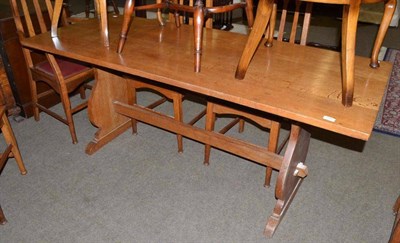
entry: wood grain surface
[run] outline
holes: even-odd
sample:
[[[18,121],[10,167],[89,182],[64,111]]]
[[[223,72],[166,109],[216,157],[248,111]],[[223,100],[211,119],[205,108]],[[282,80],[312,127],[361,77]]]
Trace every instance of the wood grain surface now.
[[[161,28],[156,20],[134,19],[123,54],[116,53],[122,19],[109,17],[110,44],[108,48],[104,47],[98,23],[95,19],[59,29],[59,37],[51,39],[48,33],[21,41],[24,46],[68,57],[90,63],[96,66],[146,78],[206,95],[270,113],[293,120],[366,141],[371,133],[391,69],[391,63],[382,62],[380,68],[376,69],[369,68],[369,58],[355,57],[355,89],[352,107],[344,107],[341,103],[341,78],[340,53],[316,48],[276,42],[270,49],[260,45],[243,80],[234,79],[236,67],[248,36],[235,33],[205,29],[204,33],[202,61],[202,73],[193,73],[193,33],[191,27],[184,25],[177,29],[172,22]]]

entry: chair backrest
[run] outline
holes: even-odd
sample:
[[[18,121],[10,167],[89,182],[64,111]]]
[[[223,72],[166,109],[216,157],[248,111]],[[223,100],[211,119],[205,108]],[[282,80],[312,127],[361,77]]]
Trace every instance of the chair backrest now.
[[[49,31],[51,27],[51,21],[53,13],[53,7],[54,3],[50,0],[10,0],[14,21],[16,26],[18,35],[20,40],[26,38],[32,37],[38,34],[44,33]],[[28,68],[32,68],[36,64],[45,60],[49,61],[51,64],[51,60],[49,60],[41,53],[35,52],[34,54],[30,49],[22,48],[26,64]],[[65,13],[65,9],[63,7],[63,13],[62,13],[59,21],[61,25],[68,25],[67,17]],[[31,75],[29,71],[29,75]]]
[[[309,30],[311,16],[312,6],[312,2],[304,2],[300,0],[283,0],[283,7],[278,6],[278,9],[281,9],[280,20],[277,39],[279,41],[288,41],[291,43],[299,43],[302,45],[306,45],[308,32]],[[302,19],[301,30],[299,35],[298,33],[298,26]],[[291,26],[290,31],[288,31],[287,24],[291,22]],[[288,37],[286,34],[290,33]]]
[[[229,12],[223,13],[214,14],[210,17],[211,16],[207,16],[209,17],[205,23],[205,27],[208,28],[213,28],[213,22],[214,20],[221,25],[228,23],[231,24],[232,22],[232,13],[230,10]],[[223,6],[231,4],[233,4],[233,0],[205,0],[203,1],[206,7]],[[179,12],[179,18],[181,23],[186,24],[193,25],[193,15],[194,14],[183,11]],[[185,5],[193,7],[196,1],[197,0],[176,0],[176,2],[182,5]],[[172,11],[169,15],[169,21],[175,21],[174,13]]]
[[[47,32],[50,30],[50,26],[53,13],[53,5],[52,1],[48,0],[10,0],[14,19],[17,28],[18,34],[20,38],[26,37],[30,37],[34,36],[38,34]],[[67,24],[64,13],[61,18],[62,24]]]

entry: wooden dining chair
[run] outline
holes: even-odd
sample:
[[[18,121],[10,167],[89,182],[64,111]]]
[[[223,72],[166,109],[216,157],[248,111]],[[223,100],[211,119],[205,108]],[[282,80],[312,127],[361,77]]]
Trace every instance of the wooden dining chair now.
[[[65,124],[69,127],[70,133],[74,144],[78,142],[72,115],[77,112],[87,107],[87,100],[72,108],[69,95],[79,90],[82,99],[85,99],[85,89],[90,87],[87,83],[94,79],[94,70],[77,62],[55,56],[49,53],[43,53],[35,52],[29,49],[23,48],[23,53],[28,69],[31,93],[35,120],[39,121],[39,110],[43,111]],[[53,8],[52,1],[48,0],[10,0],[14,19],[20,40],[31,37],[50,30],[50,25],[53,14]],[[37,87],[37,82],[44,82],[52,88],[51,92],[56,92],[60,97],[65,115],[64,117],[52,111],[43,105],[39,103],[40,99],[49,93],[41,92]],[[62,21],[66,23],[69,21]]]
[[[392,18],[396,9],[397,0],[361,0],[362,5],[363,4],[375,4],[381,2],[385,3],[384,4],[384,11],[380,25],[378,31],[374,44],[371,55],[370,66],[373,68],[378,68],[379,66],[379,62],[378,58],[379,54],[381,48],[388,29]]]
[[[279,139],[281,127],[281,124],[276,117],[268,119],[263,116],[257,115],[251,112],[247,109],[240,109],[233,107],[228,104],[208,101],[207,103],[206,118],[206,125],[205,129],[208,131],[214,131],[216,119],[219,117],[228,116],[237,116],[228,124],[218,131],[220,134],[224,134],[227,132],[238,123],[242,123],[239,126],[239,132],[243,132],[243,120],[250,120],[256,124],[261,127],[269,130],[269,138],[268,143],[267,150],[271,152],[278,153],[282,150],[285,143],[286,143],[287,139],[279,145]],[[210,161],[211,145],[205,143],[205,149],[204,164],[209,165]],[[266,169],[266,176],[264,184],[267,187],[269,187],[272,173],[272,168],[268,167]]]
[[[389,241],[389,243],[396,243],[400,242],[400,197],[399,195],[393,207],[393,212],[395,216],[395,220],[394,221],[392,230],[391,235]]]
[[[5,150],[0,155],[0,175],[9,157],[14,157],[16,162],[22,175],[26,175],[26,170],[19,150],[18,145],[11,126],[7,117],[6,112],[10,115],[11,114],[16,114],[14,108],[15,102],[13,97],[9,97],[13,95],[12,94],[9,86],[9,82],[6,75],[3,63],[0,57],[0,129],[5,141]],[[0,226],[7,222],[2,209],[0,205]]]
[[[25,175],[27,172],[21,156],[17,141],[14,134],[6,113],[6,107],[4,104],[0,104],[0,123],[1,131],[3,135],[5,141],[6,147],[4,151],[0,155],[0,175],[8,159],[12,157],[14,158],[19,168],[21,175]],[[3,225],[7,222],[2,209],[0,205],[0,224]],[[3,97],[0,93],[0,100],[3,101]]]
[[[384,12],[378,31],[371,54],[370,65],[373,68],[379,68],[379,63],[378,56],[388,29],[389,25],[394,13],[397,0],[362,0],[361,2],[364,4],[375,4],[380,2],[384,2]],[[267,29],[266,35],[267,41],[265,45],[269,47],[272,46],[274,32],[275,31],[270,31],[271,27],[273,30],[276,22],[277,10],[277,3],[275,2],[273,6],[270,22]],[[308,31],[309,23],[307,24],[303,24],[303,28],[307,28],[307,30],[303,29],[302,33],[307,36]],[[282,10],[282,15],[285,16],[287,12],[285,6]],[[283,5],[287,5],[289,1],[284,1]],[[278,36],[277,40],[282,40],[282,36]],[[310,21],[310,17],[308,16],[306,21]],[[311,4],[306,7],[312,8]],[[279,31],[280,34],[283,35],[283,32]],[[301,43],[304,45],[305,43]]]
[[[342,104],[346,107],[352,106],[354,97],[354,76],[355,54],[356,37],[358,17],[360,9],[360,5],[363,3],[370,3],[385,2],[385,9],[374,47],[370,64],[371,67],[377,67],[379,64],[377,58],[383,39],[395,10],[397,0],[360,0],[348,1],[326,0],[309,0],[312,2],[327,4],[338,4],[343,5],[343,11],[341,40],[341,48],[342,100]],[[235,79],[243,79],[246,73],[253,56],[257,49],[270,19],[273,8],[274,0],[259,0],[257,11],[257,16],[252,31],[249,36],[248,40],[240,58],[235,74]]]
[[[114,0],[105,0],[107,5],[106,4],[107,8],[110,4],[113,8],[114,12],[115,15],[119,15],[120,12],[119,11],[117,2]],[[91,10],[91,6],[93,1],[91,0],[85,0],[85,14],[86,18],[89,18]],[[97,17],[97,11],[92,11],[94,12],[94,16]]]
[[[266,114],[260,116],[242,108],[239,109],[228,104],[224,104],[216,102],[209,101],[207,105],[206,120],[206,130],[213,131],[215,126],[216,118],[219,116],[233,115],[237,117],[230,123],[218,132],[224,134],[230,129],[238,123],[239,123],[239,132],[243,132],[244,128],[245,120],[250,120],[256,123],[257,125],[269,130],[270,134],[267,149],[271,152],[280,153],[288,139],[288,137],[284,138],[280,144],[279,143],[281,123],[277,118],[265,118]],[[287,41],[291,43],[298,43],[302,45],[306,44],[307,37],[310,21],[312,6],[311,2],[303,3],[306,5],[303,14],[301,6],[303,2],[296,0],[294,8],[289,0],[285,0],[282,9],[280,19],[280,24],[278,30],[278,41]],[[275,27],[275,20],[270,26],[267,32],[267,45],[272,44],[272,39]],[[264,185],[269,188],[272,173],[272,169],[267,166]],[[205,152],[204,163],[208,165],[210,160],[211,145],[205,144]],[[299,37],[298,38],[299,21],[303,20]],[[290,19],[291,23],[291,28],[287,28]],[[273,8],[277,8],[276,3]]]
[[[194,58],[194,72],[200,72],[201,68],[201,57],[202,49],[203,29],[204,25],[212,29],[212,19],[208,18],[213,14],[216,14],[230,12],[236,9],[241,8],[245,9],[247,18],[248,25],[251,29],[254,21],[253,12],[253,5],[252,0],[246,0],[243,2],[236,3],[220,6],[213,6],[213,0],[206,0],[205,4],[202,0],[190,0],[189,5],[185,5],[184,0],[156,0],[156,4],[151,4],[134,7],[135,0],[126,0],[124,11],[124,18],[120,34],[120,38],[117,50],[118,53],[122,53],[127,37],[131,23],[132,15],[134,10],[142,10],[157,9],[157,15],[160,25],[165,25],[161,13],[161,9],[167,8],[174,12],[176,26],[179,27],[181,23],[180,18],[182,12],[193,14],[193,22]]]
[[[129,82],[132,93],[130,99],[131,99],[130,104],[137,104],[137,92],[143,90],[149,90],[154,93],[162,97],[157,100],[149,105],[145,107],[149,109],[153,109],[166,102],[167,101],[172,101],[173,105],[173,109],[174,117],[177,121],[182,122],[183,120],[182,107],[183,95],[179,92],[175,91],[170,88],[166,88],[156,85],[152,84],[151,81],[140,80],[127,77]],[[177,133],[178,152],[183,153],[183,147],[182,136]],[[137,132],[137,121],[134,119],[132,119],[132,130],[135,135]]]

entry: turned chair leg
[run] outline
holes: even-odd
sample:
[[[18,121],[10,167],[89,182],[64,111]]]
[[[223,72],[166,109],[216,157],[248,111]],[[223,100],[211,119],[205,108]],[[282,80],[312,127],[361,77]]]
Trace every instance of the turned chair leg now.
[[[391,20],[394,14],[396,6],[396,0],[385,0],[385,7],[384,12],[379,29],[377,35],[374,45],[371,57],[370,66],[373,68],[377,68],[379,67],[378,56],[383,43],[384,38],[386,34]]]
[[[148,109],[154,109],[168,100],[172,100],[173,105],[174,119],[182,123],[183,121],[183,108],[182,110],[183,95],[177,92],[160,87],[147,83],[135,80],[131,80],[128,76],[126,79],[130,84],[131,88],[128,91],[128,100],[129,104],[133,105],[137,105],[137,91],[140,89],[147,89],[152,90],[159,94],[163,97],[145,107]],[[183,136],[180,134],[176,134],[177,138],[178,150],[179,154],[183,152]],[[137,133],[137,120],[132,117],[131,122],[132,133],[135,134]]]
[[[7,221],[3,212],[3,211],[1,207],[1,204],[0,207],[0,225],[3,225],[7,223]]]
[[[5,141],[8,145],[4,152],[0,155],[0,169],[1,171],[7,160],[10,157],[14,157],[19,168],[21,174],[24,175],[27,173],[23,162],[22,159],[15,136],[13,132],[7,116],[5,113],[5,106],[1,106],[0,109],[0,123],[1,131],[4,137]],[[0,204],[0,225],[4,225],[7,221]],[[3,98],[1,97],[0,97],[1,100]]]
[[[38,101],[37,86],[35,81],[31,81],[30,83],[32,87],[31,88],[32,103],[33,107],[33,113],[35,121],[39,121],[40,119],[40,115],[38,105],[37,107]]]
[[[201,70],[201,65],[202,45],[203,34],[204,18],[204,7],[200,1],[196,1],[195,10],[193,14],[193,16],[194,22],[193,20],[194,29],[193,27],[194,33],[194,37],[195,55],[195,59],[194,63],[195,67],[195,72],[200,72]]]
[[[21,174],[24,175],[27,173],[26,169],[23,162],[15,136],[12,130],[11,126],[7,117],[4,110],[4,106],[3,106],[0,111],[1,117],[1,131],[3,134],[5,142],[11,146],[11,150],[12,156],[15,159]],[[4,164],[0,162],[0,167]],[[5,155],[3,152],[3,156],[7,156],[9,155]]]

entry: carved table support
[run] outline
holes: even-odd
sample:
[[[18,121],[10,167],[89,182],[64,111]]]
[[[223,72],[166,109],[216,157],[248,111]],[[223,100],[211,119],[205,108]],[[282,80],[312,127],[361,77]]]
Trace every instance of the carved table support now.
[[[308,150],[310,139],[310,133],[296,125],[292,125],[291,132],[288,144],[282,163],[277,180],[275,191],[275,194],[277,201],[272,214],[268,220],[264,232],[267,237],[272,237],[277,227],[282,219],[295,195],[303,179],[308,173],[307,169],[304,165]]]
[[[247,142],[219,134],[218,132],[209,131],[180,122],[175,119],[152,110],[147,109],[138,105],[133,105],[133,97],[129,87],[129,80],[123,78],[118,74],[112,73],[108,70],[96,69],[95,73],[96,81],[89,100],[88,109],[89,118],[92,123],[99,128],[95,135],[95,138],[87,145],[86,153],[92,154],[112,140],[131,127],[131,118],[181,135],[226,151],[249,159],[279,171],[275,191],[277,201],[272,214],[269,218],[265,228],[264,234],[268,237],[272,236],[287,210],[297,191],[303,178],[308,175],[308,169],[304,164],[308,150],[310,139],[310,134],[299,126],[292,125],[288,144],[284,156],[270,152],[267,148],[258,146]]]
[[[96,80],[90,97],[88,103],[88,112],[89,118],[93,125],[99,128],[95,135],[95,138],[86,146],[86,154],[92,154],[113,139],[125,131],[131,126],[130,119],[115,112],[112,102],[115,100],[128,103],[129,91],[126,80],[118,75],[100,69],[96,69],[95,76]]]

